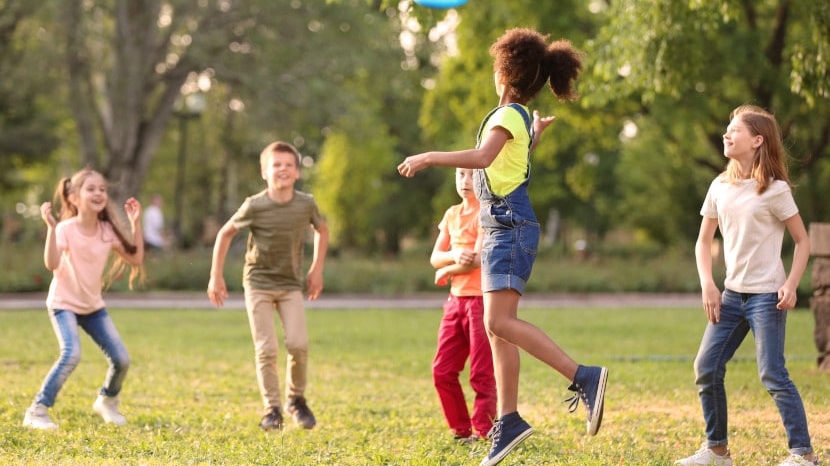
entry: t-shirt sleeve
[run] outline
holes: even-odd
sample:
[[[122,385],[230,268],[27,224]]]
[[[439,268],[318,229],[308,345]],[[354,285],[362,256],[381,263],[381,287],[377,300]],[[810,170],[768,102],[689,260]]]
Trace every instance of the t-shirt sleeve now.
[[[794,200],[790,187],[784,182],[776,182],[769,188],[775,190],[771,197],[769,202],[770,210],[777,219],[783,222],[799,212],[798,208]]]
[[[55,235],[56,245],[58,252],[62,252],[66,250],[68,245],[66,227],[65,223],[61,222],[56,226],[55,231]]]
[[[445,212],[440,222],[439,223],[437,229],[438,227],[439,232],[446,232],[448,229],[448,222],[449,217],[451,214],[452,208],[451,208],[446,211]]]
[[[251,223],[252,219],[251,206],[251,198],[247,197],[235,214],[231,218],[232,224],[237,230],[241,230],[249,227]]]
[[[311,224],[316,230],[324,223],[324,219],[320,212],[317,204],[313,197],[309,195],[311,206]]]
[[[504,106],[496,111],[491,117],[487,125],[487,132],[498,126],[507,130],[515,140],[524,131],[526,134],[526,128],[521,115],[514,109],[509,106]]]
[[[716,183],[721,182],[717,179],[711,183],[707,193],[700,211],[701,216],[709,218],[718,218],[718,213],[716,199],[716,191],[717,187]]]

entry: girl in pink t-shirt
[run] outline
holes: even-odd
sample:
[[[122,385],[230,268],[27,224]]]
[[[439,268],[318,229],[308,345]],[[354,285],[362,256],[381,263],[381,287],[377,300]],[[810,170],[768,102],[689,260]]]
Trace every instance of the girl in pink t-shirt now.
[[[59,223],[53,215],[51,202],[45,202],[41,207],[41,215],[47,226],[44,256],[45,266],[54,273],[46,303],[60,347],[60,355],[45,379],[40,390],[25,415],[23,425],[38,429],[54,429],[58,426],[49,418],[48,409],[54,405],[57,394],[80,360],[80,342],[78,328],[82,328],[102,350],[109,363],[108,371],[93,408],[108,423],[123,425],[127,422],[118,409],[118,396],[129,366],[129,355],[106,309],[102,296],[102,287],[121,272],[126,264],[131,266],[129,282],[131,288],[135,280],[143,281],[142,263],[144,254],[142,232],[140,224],[141,206],[133,197],[127,200],[124,207],[132,230],[132,241],[118,226],[108,197],[106,181],[100,173],[90,169],[85,169],[59,182],[55,196],[61,203]],[[106,277],[105,270],[111,251],[116,251],[117,257]]]

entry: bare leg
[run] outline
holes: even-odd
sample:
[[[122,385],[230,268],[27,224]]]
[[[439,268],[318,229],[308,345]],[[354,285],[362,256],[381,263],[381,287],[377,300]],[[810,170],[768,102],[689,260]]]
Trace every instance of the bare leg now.
[[[518,385],[520,362],[518,349],[520,348],[548,365],[564,376],[568,381],[572,381],[579,365],[572,359],[549,337],[539,328],[525,321],[518,319],[517,312],[520,294],[514,290],[498,290],[484,294],[484,319],[493,352],[495,377],[497,386],[499,416],[517,411]]]

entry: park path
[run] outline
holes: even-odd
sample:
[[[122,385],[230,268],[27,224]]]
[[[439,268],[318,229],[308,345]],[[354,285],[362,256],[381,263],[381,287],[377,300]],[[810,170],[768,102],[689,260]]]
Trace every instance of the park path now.
[[[528,293],[521,299],[520,308],[579,308],[590,307],[613,308],[687,308],[700,306],[701,299],[699,293],[558,293],[554,294],[536,293]],[[307,309],[440,309],[447,295],[446,293],[432,293],[390,296],[386,295],[324,294],[317,301],[306,301]],[[109,308],[158,309],[200,309],[213,307],[204,292],[128,292],[126,293],[105,293],[104,298]],[[41,309],[45,307],[46,293],[0,293],[0,310]],[[241,291],[233,294],[225,302],[223,309],[231,310],[244,309],[244,302]]]

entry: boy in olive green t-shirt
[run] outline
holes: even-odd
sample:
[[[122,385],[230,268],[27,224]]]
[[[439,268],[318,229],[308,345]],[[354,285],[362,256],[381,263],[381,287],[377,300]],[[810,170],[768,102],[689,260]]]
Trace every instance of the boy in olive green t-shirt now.
[[[257,377],[266,412],[259,425],[264,430],[281,429],[283,424],[277,367],[278,342],[274,325],[274,310],[278,313],[283,327],[287,354],[285,411],[292,416],[297,425],[310,430],[317,422],[307,405],[304,394],[306,387],[308,342],[303,295],[303,253],[305,236],[310,225],[314,232],[313,260],[305,278],[308,300],[316,300],[323,288],[323,266],[328,246],[328,229],[311,194],[295,191],[294,186],[300,175],[300,154],[293,145],[278,141],[267,146],[260,155],[261,173],[268,186],[265,190],[246,199],[235,214],[218,232],[214,247],[207,296],[216,307],[221,306],[228,294],[223,274],[223,266],[232,238],[242,229],[249,228],[243,275],[245,301],[255,349]]]

